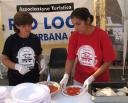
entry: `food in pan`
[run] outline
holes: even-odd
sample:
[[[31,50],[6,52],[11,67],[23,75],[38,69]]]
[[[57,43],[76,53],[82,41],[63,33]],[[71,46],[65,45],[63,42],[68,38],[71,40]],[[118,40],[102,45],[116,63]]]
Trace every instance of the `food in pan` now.
[[[128,88],[126,87],[122,87],[124,88],[116,89],[120,92],[127,93],[128,95]]]
[[[126,87],[121,88],[117,89],[113,88],[113,89],[109,87],[105,87],[107,88],[101,88],[103,89],[97,88],[96,87],[93,91],[92,89],[92,95],[95,96],[127,96],[128,94],[128,88]]]
[[[126,96],[126,93],[119,91],[121,92],[117,92],[117,95],[120,96]]]
[[[110,87],[106,87],[106,88],[101,89],[96,92],[96,96],[117,96],[117,95]]]

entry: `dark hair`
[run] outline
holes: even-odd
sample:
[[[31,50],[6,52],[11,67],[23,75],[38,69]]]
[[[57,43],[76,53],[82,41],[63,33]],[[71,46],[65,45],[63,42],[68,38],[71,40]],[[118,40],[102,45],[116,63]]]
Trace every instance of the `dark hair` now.
[[[93,20],[93,15],[91,15],[88,9],[83,7],[79,8],[76,8],[71,14],[71,18],[75,18],[74,17],[82,20],[87,21],[88,17],[90,17],[91,21],[92,24]]]
[[[17,34],[18,33],[20,32],[18,28],[16,28],[16,25],[21,26],[19,25],[24,25],[29,24],[29,25],[33,23],[33,19],[32,15],[27,12],[23,12],[19,11],[21,12],[17,12],[14,17],[14,30]]]

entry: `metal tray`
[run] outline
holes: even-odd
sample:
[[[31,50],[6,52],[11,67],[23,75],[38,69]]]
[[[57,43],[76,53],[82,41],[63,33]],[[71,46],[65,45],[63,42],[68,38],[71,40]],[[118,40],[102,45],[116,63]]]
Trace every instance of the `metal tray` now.
[[[95,103],[128,103],[128,96],[94,96],[92,95],[92,101]],[[96,91],[96,88],[102,88],[100,89],[107,87],[109,87],[113,89],[114,90],[115,88],[115,90],[120,88],[127,87],[128,87],[128,83],[126,82],[111,82],[107,83],[94,83],[90,86],[89,93],[92,94],[92,89],[94,91]]]

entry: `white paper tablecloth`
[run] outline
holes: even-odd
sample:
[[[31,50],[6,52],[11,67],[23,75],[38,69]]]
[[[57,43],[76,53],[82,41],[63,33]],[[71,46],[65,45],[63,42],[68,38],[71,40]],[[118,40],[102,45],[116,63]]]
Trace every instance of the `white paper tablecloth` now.
[[[56,95],[52,97],[51,103],[93,103],[91,100],[91,95],[88,93],[83,94],[79,96],[72,97],[64,96],[61,92]],[[11,86],[6,86],[6,87],[8,90],[9,94],[4,103],[13,103],[11,98],[10,93],[13,87]]]

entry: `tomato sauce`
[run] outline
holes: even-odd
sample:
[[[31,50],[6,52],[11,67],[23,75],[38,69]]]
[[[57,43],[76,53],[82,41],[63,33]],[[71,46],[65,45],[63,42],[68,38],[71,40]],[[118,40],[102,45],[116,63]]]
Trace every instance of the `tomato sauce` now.
[[[80,89],[82,88],[76,87],[68,87],[70,88],[66,88],[66,93],[71,96],[77,95],[80,94]]]
[[[58,90],[58,87],[57,87],[53,85],[48,85],[49,89],[50,89],[50,93],[52,93]]]

